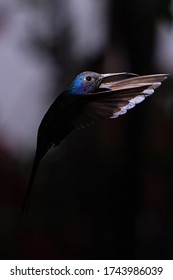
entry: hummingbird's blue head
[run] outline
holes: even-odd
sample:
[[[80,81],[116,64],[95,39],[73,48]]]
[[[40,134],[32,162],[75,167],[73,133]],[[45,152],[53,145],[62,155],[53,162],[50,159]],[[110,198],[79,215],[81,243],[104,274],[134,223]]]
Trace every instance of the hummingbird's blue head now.
[[[73,94],[77,95],[91,93],[97,90],[101,84],[102,80],[102,75],[94,72],[86,71],[87,72],[83,72],[76,77],[71,86],[70,93]]]

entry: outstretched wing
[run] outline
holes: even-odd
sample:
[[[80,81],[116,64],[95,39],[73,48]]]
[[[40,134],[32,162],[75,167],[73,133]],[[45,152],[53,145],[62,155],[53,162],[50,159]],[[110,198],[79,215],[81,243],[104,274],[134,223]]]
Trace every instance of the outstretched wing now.
[[[132,108],[137,104],[143,101],[147,97],[153,94],[155,89],[161,85],[161,83],[169,76],[166,74],[156,74],[158,75],[138,76],[119,81],[113,82],[103,83],[97,92],[86,95],[83,95],[83,98],[88,99],[88,101],[82,109],[80,114],[73,124],[75,129],[80,129],[99,122],[99,121],[110,118],[116,118],[120,115],[125,114],[128,110]]]

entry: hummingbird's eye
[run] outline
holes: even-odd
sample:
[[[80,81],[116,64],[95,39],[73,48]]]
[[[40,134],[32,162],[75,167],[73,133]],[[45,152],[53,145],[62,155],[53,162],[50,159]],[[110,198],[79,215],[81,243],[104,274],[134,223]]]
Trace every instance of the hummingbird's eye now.
[[[92,76],[87,76],[86,75],[85,80],[89,82],[94,79],[93,78]]]

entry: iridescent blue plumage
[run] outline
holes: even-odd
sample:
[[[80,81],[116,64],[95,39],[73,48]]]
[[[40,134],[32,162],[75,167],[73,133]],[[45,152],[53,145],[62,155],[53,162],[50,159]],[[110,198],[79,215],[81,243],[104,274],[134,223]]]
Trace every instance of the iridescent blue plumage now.
[[[87,71],[78,75],[73,82],[70,89],[70,93],[76,95],[85,94],[94,92],[94,90],[96,90],[100,84],[101,83],[101,79],[99,79],[101,75],[97,73],[88,71]]]
[[[32,187],[34,180],[40,161],[51,147],[59,145],[62,140],[73,130],[80,129],[99,122],[102,120],[110,118],[115,118],[125,113],[143,100],[148,96],[152,94],[157,87],[160,86],[162,81],[166,79],[168,75],[165,74],[144,76],[140,76],[130,73],[121,73],[101,74],[87,71],[78,75],[73,82],[70,89],[61,93],[52,104],[43,118],[38,130],[36,153],[25,199],[22,213],[24,213]]]

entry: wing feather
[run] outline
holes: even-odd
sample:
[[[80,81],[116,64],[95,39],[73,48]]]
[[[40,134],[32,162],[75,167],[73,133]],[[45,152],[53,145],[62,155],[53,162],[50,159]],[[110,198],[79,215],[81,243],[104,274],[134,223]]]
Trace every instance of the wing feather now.
[[[82,110],[80,114],[73,124],[75,129],[80,129],[99,122],[102,120],[110,118],[116,118],[120,115],[125,114],[128,110],[133,108],[137,104],[143,101],[147,97],[153,94],[155,89],[160,86],[162,81],[166,79],[168,75],[164,74],[156,74],[158,75],[137,76],[130,78],[124,80],[106,83],[103,83],[98,91],[87,95],[83,95],[83,97],[88,99],[88,101]]]

